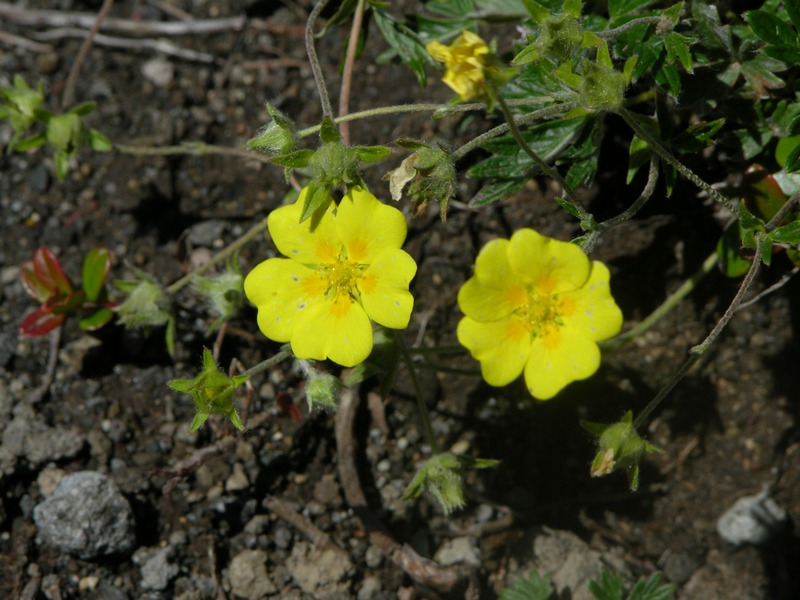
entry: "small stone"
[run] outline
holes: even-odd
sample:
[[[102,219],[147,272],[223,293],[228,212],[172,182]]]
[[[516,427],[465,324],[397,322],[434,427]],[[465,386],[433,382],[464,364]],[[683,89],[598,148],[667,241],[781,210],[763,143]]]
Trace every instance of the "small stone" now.
[[[81,450],[85,442],[84,437],[70,430],[58,427],[49,427],[43,421],[18,414],[6,428],[3,434],[3,445],[19,458],[23,458],[32,465],[36,466],[74,456]]]
[[[330,548],[323,550],[311,547],[308,543],[298,542],[294,546],[286,565],[293,579],[304,592],[319,600],[329,600],[349,597],[350,587],[350,580],[355,571],[352,563],[346,554]]]
[[[266,567],[268,556],[263,550],[244,550],[233,558],[229,566],[228,575],[232,590],[235,596],[244,598],[248,600],[258,600],[270,594],[276,593],[277,589],[274,584],[269,578]]]
[[[382,588],[380,580],[376,577],[365,577],[362,583],[357,594],[357,600],[375,600],[381,597]]]
[[[167,546],[162,548],[141,548],[134,554],[133,559],[134,562],[141,565],[140,568],[142,578],[139,584],[142,589],[147,590],[161,591],[167,588],[170,581],[179,573],[179,567],[168,560],[172,557],[173,550],[171,546]]]
[[[174,67],[172,63],[162,57],[156,57],[145,62],[141,69],[143,77],[157,87],[166,87],[174,80]]]
[[[446,541],[437,551],[434,558],[439,563],[446,566],[458,564],[465,564],[475,566],[480,566],[480,552],[477,546],[475,539],[471,537],[463,536]]]
[[[384,559],[384,555],[382,551],[377,546],[371,545],[367,548],[365,555],[365,559],[366,565],[370,568],[375,568],[379,567],[382,563]]]
[[[36,63],[36,68],[41,74],[48,75],[54,73],[58,68],[61,61],[61,58],[59,54],[55,52],[46,52],[37,56]]]
[[[248,488],[250,484],[247,476],[241,463],[236,462],[233,466],[232,474],[226,479],[225,488],[228,492],[234,492],[243,490]]]
[[[769,492],[766,490],[754,496],[745,496],[736,501],[717,521],[717,531],[724,540],[735,545],[751,544],[756,545],[764,544],[786,527],[788,518],[786,511],[773,499],[769,496]]]
[[[33,519],[44,542],[60,550],[87,560],[104,556],[125,554],[134,547],[135,542],[133,514],[130,505],[112,480],[98,472],[84,471],[68,475],[61,480],[52,495],[34,508]]]
[[[54,492],[58,484],[67,473],[62,469],[52,467],[48,467],[41,471],[37,479],[37,484],[42,495],[46,498],[51,496]]]

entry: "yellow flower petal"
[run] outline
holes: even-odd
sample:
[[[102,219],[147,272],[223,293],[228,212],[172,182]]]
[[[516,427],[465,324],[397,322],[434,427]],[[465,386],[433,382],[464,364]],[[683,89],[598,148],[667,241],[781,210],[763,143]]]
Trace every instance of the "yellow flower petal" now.
[[[517,275],[527,283],[531,284],[539,293],[548,294],[574,290],[584,285],[590,274],[590,261],[583,251],[576,245],[543,236],[531,229],[521,229],[512,236],[508,253],[509,262]]]
[[[358,284],[362,304],[368,316],[382,326],[394,329],[403,329],[407,327],[414,304],[413,297],[408,290],[409,284],[416,272],[417,266],[412,257],[402,250],[394,249],[381,253],[364,273]]]
[[[435,41],[429,43],[426,47],[427,52],[436,60],[445,64],[447,68],[443,81],[466,101],[484,95],[485,91],[485,82],[484,67],[486,66],[489,49],[485,42],[477,35],[465,30],[449,47]]]
[[[313,271],[297,261],[279,258],[274,258],[260,263],[246,277],[244,283],[245,296],[258,308],[258,325],[265,336],[279,342],[290,341],[297,318],[312,305],[322,300],[323,289],[319,288],[325,284]]]
[[[372,327],[368,317],[363,308],[347,296],[339,295],[335,298],[314,304],[298,318],[291,337],[292,350],[298,358],[321,360],[328,358],[334,362],[346,367],[351,367],[364,361],[372,351],[373,343]]]
[[[347,252],[348,261],[357,263],[368,264],[384,250],[399,248],[404,242],[407,232],[406,220],[402,212],[381,202],[369,192],[354,186],[342,200],[336,212],[335,222],[337,233]]]
[[[563,326],[535,338],[531,347],[530,356],[524,370],[526,384],[530,393],[539,400],[548,400],[554,396],[570,382],[587,378],[596,372],[600,364],[600,352],[596,344],[580,332]]]
[[[437,61],[447,64],[451,54],[449,47],[437,41],[432,41],[427,44],[425,48],[429,55]]]
[[[505,318],[513,311],[523,305],[528,299],[523,285],[511,268],[508,257],[509,240],[497,239],[486,244],[477,257],[474,275],[460,289],[458,295],[458,304],[464,314],[478,321],[493,321]]]
[[[530,334],[525,323],[515,318],[486,323],[482,323],[465,316],[459,323],[457,329],[457,340],[469,350],[473,357],[481,363],[482,376],[487,383],[494,386],[506,385],[519,377],[529,359],[531,345]]]
[[[334,214],[335,204],[331,201],[320,217],[313,217],[299,223],[308,188],[304,188],[294,204],[281,207],[270,213],[267,224],[272,239],[279,251],[285,256],[309,265],[334,262],[340,251],[341,245],[336,228]]]
[[[596,341],[606,340],[618,334],[621,329],[623,321],[622,313],[611,295],[609,284],[610,274],[606,266],[602,262],[594,261],[592,265],[592,271],[589,279],[585,286],[578,290],[565,294],[565,301],[574,303],[574,310],[571,315],[563,315],[564,327],[579,331],[587,338]]]

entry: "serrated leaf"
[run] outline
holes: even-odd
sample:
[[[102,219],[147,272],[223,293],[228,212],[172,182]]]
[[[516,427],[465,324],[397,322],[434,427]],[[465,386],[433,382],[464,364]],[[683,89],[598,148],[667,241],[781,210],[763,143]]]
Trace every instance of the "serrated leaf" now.
[[[427,82],[426,66],[432,66],[437,64],[427,52],[417,33],[405,25],[397,21],[384,12],[378,11],[374,13],[375,21],[382,35],[395,55],[411,68],[421,86],[425,86]],[[391,58],[387,59],[382,53],[378,60],[379,64],[389,62]]]
[[[781,45],[779,46],[766,46],[763,51],[766,55],[780,61],[792,64],[800,64],[800,48],[796,46]]]
[[[656,573],[647,579],[641,578],[639,579],[629,593],[628,600],[671,600],[674,596],[676,586],[673,584],[661,584],[662,577],[660,573]]]
[[[684,36],[673,31],[666,34],[664,38],[664,43],[667,53],[667,57],[670,62],[678,61],[687,73],[693,73],[693,68],[691,54],[688,46],[694,41],[691,37]]]
[[[800,30],[800,0],[784,0],[783,2],[784,8],[789,16],[793,24],[796,29]]]
[[[553,593],[554,590],[549,580],[546,576],[542,576],[535,570],[531,570],[526,577],[520,578],[515,581],[513,587],[509,589],[504,589],[498,600],[548,600]]]
[[[535,23],[540,24],[548,17],[552,14],[550,11],[538,3],[534,0],[523,0],[523,5]]]
[[[566,198],[556,197],[555,200],[557,204],[567,212],[574,217],[579,218],[579,213],[573,202]]]
[[[769,234],[770,239],[775,243],[787,244],[793,246],[800,244],[800,219],[796,219],[796,220],[775,229]]]
[[[521,189],[527,179],[524,178],[490,182],[483,186],[479,192],[470,200],[469,205],[475,207],[481,207],[490,205],[505,199],[514,193]]]
[[[723,49],[731,55],[735,55],[735,50],[729,25],[723,26],[720,20],[716,5],[709,5],[699,0],[695,0],[692,4],[692,14],[696,21],[696,31],[704,44],[710,47]]]
[[[589,582],[588,587],[592,594],[599,600],[623,600],[623,596],[624,588],[622,578],[619,574],[611,574],[603,567],[597,579]]]
[[[798,46],[798,41],[797,34],[791,26],[773,14],[761,10],[747,11],[744,15],[745,21],[750,25],[753,31],[760,39],[769,44],[776,45]]]

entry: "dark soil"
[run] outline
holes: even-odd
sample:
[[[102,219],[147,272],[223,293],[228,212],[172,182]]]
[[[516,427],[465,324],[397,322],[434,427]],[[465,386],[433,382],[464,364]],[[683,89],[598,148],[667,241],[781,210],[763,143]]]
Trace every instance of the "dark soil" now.
[[[169,379],[191,377],[216,337],[206,334],[212,317],[191,291],[177,298],[177,352],[173,360],[165,350],[162,331],[124,331],[117,325],[87,336],[70,320],[63,329],[54,379],[42,401],[31,401],[53,351],[48,337],[23,338],[17,333],[22,316],[35,307],[19,282],[18,268],[42,244],[53,249],[75,280],[88,250],[105,245],[115,254],[113,278],[130,278],[130,264],[169,284],[280,205],[289,188],[279,168],[241,159],[216,156],[139,157],[83,152],[66,181],[58,181],[47,150],[0,156],[0,369],[0,437],[13,420],[80,439],[76,451],[39,457],[0,448],[0,598],[97,598],[350,597],[366,598],[437,597],[435,590],[421,586],[379,550],[370,529],[347,504],[338,472],[334,414],[307,414],[300,372],[288,361],[257,379],[246,434],[232,433],[221,419],[190,435],[193,402],[165,386]],[[767,488],[793,521],[800,517],[800,401],[796,389],[800,295],[796,281],[737,314],[718,344],[673,391],[643,433],[665,451],[644,460],[638,493],[629,492],[623,474],[592,480],[588,469],[595,449],[578,420],[609,422],[644,407],[719,319],[739,286],[715,271],[654,329],[608,357],[596,377],[572,385],[550,403],[535,403],[519,382],[504,389],[490,388],[476,376],[423,371],[423,383],[441,447],[501,460],[498,468],[467,473],[468,506],[447,518],[428,497],[411,502],[399,498],[427,451],[411,385],[404,374],[381,403],[376,380],[361,385],[353,435],[360,480],[372,511],[398,543],[473,573],[448,595],[491,598],[546,557],[532,555],[542,527],[576,534],[605,563],[621,569],[628,581],[661,570],[683,598],[787,599],[800,597],[800,540],[790,524],[764,545],[734,547],[719,537],[715,521],[739,498]],[[301,38],[308,1],[248,2],[184,0],[176,4],[198,19],[242,15],[265,20],[269,27],[169,38],[174,45],[214,55],[213,65],[140,51],[94,47],[83,66],[76,100],[98,102],[89,123],[120,144],[159,146],[195,141],[240,148],[266,120],[264,101],[270,101],[304,127],[319,123],[320,108]],[[526,226],[566,241],[580,231],[542,189],[531,185],[506,203],[477,212],[457,202],[444,225],[433,210],[411,221],[406,248],[420,264],[413,286],[416,304],[406,341],[419,346],[453,345],[459,316],[455,297],[483,243]],[[604,235],[594,257],[610,265],[613,290],[629,325],[645,317],[696,270],[715,245],[722,227],[712,207],[689,186],[680,186],[669,200],[659,191],[642,216]],[[122,556],[81,561],[39,540],[31,514],[63,474],[88,470],[109,474],[132,505],[136,522],[136,549]],[[437,81],[422,91],[406,67],[374,64],[384,44],[373,34],[356,69],[351,111],[416,101],[448,101],[450,93]],[[56,106],[81,40],[57,39],[46,53],[13,46],[0,47],[0,84],[20,73],[31,85],[43,80],[51,108]],[[353,122],[352,141],[367,146],[406,137],[464,142],[483,129],[479,118],[434,120],[420,114]],[[255,311],[248,308],[232,321],[221,346],[220,363],[227,367],[235,357],[249,367],[279,351],[256,330]],[[619,213],[636,194],[615,188],[626,159],[610,148],[588,206],[600,216]],[[320,44],[320,54],[334,98],[340,81],[337,69],[346,30],[331,30]],[[271,585],[232,584],[232,561],[243,556],[262,557]],[[156,1],[116,2],[110,16],[136,20],[170,20]],[[329,563],[329,546],[299,530],[275,506],[300,515],[345,552],[338,575]],[[159,548],[169,548],[170,575],[163,587],[145,584],[142,565]],[[223,438],[231,441],[222,451],[175,480],[168,473]],[[274,252],[265,236],[245,247],[240,260],[245,271]],[[25,7],[95,12],[99,1],[23,2]],[[374,194],[388,200],[383,163],[364,174]],[[0,20],[4,31],[30,38],[49,29]],[[788,267],[779,255],[755,287],[774,284]],[[467,355],[441,356],[435,362],[478,372]],[[458,199],[465,204],[477,190],[477,182],[461,176]],[[620,123],[609,121],[610,138],[628,135]],[[455,538],[466,551],[436,554]],[[146,72],[154,68],[167,73],[159,84]],[[585,590],[566,590],[561,598],[579,598]],[[287,398],[300,410],[299,420],[285,407]],[[11,132],[3,123],[0,138],[6,144]]]

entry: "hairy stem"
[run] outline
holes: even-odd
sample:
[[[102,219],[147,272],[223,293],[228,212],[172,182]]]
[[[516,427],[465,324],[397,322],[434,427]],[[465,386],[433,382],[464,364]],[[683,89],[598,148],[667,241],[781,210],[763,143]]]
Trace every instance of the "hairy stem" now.
[[[331,104],[320,63],[316,51],[314,41],[314,27],[316,20],[326,5],[329,0],[318,0],[309,16],[306,26],[305,33],[305,44],[310,66],[312,71],[320,99],[323,115],[328,117],[333,118],[333,113]]]
[[[415,366],[401,333],[397,330],[393,330],[398,348],[400,352],[401,357],[407,368],[411,379],[420,413],[428,442],[431,448],[432,455],[436,455],[439,451],[435,436],[433,431],[429,412],[423,397],[421,385],[418,378]]]
[[[626,108],[620,108],[616,114],[620,115],[640,138],[645,141],[660,158],[672,166],[684,177],[706,192],[710,197],[730,211],[734,215],[739,216],[739,210],[737,204],[731,199],[727,198],[721,194],[673,156],[671,152],[664,147],[662,143],[637,121],[635,117]]]
[[[171,294],[175,294],[192,281],[194,277],[202,274],[216,264],[226,259],[237,251],[243,246],[266,229],[266,219],[263,219],[221,251],[215,255],[207,262],[201,265],[166,288],[167,293]]]
[[[759,271],[761,263],[760,259],[766,236],[762,233],[758,233],[756,240],[756,257],[731,303],[717,324],[702,342],[690,349],[688,358],[677,372],[662,388],[658,393],[635,419],[633,424],[634,428],[638,429],[671,391],[683,378],[689,370],[707,351],[716,340],[733,317]]]
[[[293,355],[289,344],[285,344],[281,348],[279,352],[270,358],[258,364],[243,372],[243,374],[252,377],[273,367]]]
[[[600,344],[603,350],[614,350],[648,330],[667,314],[700,283],[706,275],[714,269],[718,261],[717,254],[714,250],[704,261],[698,270],[649,315],[643,320],[628,331]]]

